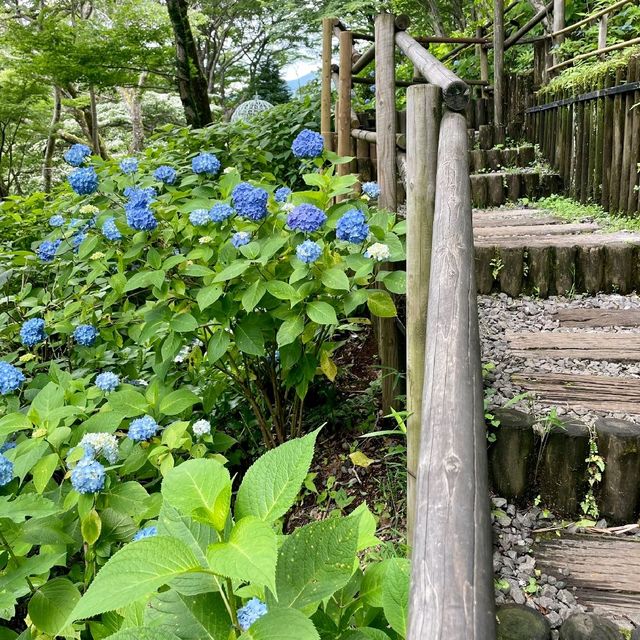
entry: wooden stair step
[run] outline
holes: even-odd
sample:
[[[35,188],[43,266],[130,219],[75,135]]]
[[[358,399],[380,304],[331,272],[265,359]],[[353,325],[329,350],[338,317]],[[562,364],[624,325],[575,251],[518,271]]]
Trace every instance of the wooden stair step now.
[[[505,335],[508,342],[511,353],[521,357],[538,359],[543,358],[569,358],[591,360],[602,360],[616,362],[631,362],[640,361],[640,335],[632,334],[613,334],[609,332],[528,332],[507,331]]]
[[[640,378],[608,376],[585,374],[551,373],[518,373],[511,376],[512,382],[525,390],[534,392],[541,403],[555,405],[561,403],[593,410],[612,412],[619,412],[640,414]]]
[[[480,208],[490,206],[499,206],[509,201],[514,202],[523,197],[536,198],[559,192],[563,183],[558,173],[543,173],[524,168],[520,168],[513,171],[501,171],[482,173],[474,173],[470,175],[473,206]]]
[[[596,223],[575,223],[573,224],[523,225],[501,226],[485,226],[474,228],[474,237],[479,238],[496,238],[514,236],[525,236],[529,237],[536,236],[565,235],[571,235],[596,231],[600,226]]]
[[[475,246],[486,246],[497,245],[503,247],[519,248],[552,246],[557,247],[600,247],[618,244],[623,245],[640,245],[640,234],[628,232],[616,232],[612,233],[591,233],[551,236],[542,238],[538,236],[525,235],[501,238],[495,241],[489,236],[483,236],[476,239]]]
[[[556,319],[557,319],[562,327],[591,327],[595,328],[600,327],[636,327],[640,326],[640,309],[610,309],[592,308],[590,309],[560,309],[551,314]]]
[[[640,581],[637,577],[640,573],[640,540],[636,538],[607,536],[590,534],[564,534],[560,537],[550,536],[537,542],[534,547],[537,568],[547,574],[566,582],[569,588],[576,587],[575,595],[580,603],[589,607],[598,607],[613,615],[633,616],[640,615]]]

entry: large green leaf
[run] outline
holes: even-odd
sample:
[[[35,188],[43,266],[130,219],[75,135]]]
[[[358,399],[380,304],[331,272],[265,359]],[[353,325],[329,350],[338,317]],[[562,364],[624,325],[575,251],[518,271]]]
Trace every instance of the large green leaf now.
[[[234,334],[237,347],[243,352],[249,355],[260,356],[265,355],[264,340],[260,318],[255,315],[244,317],[235,327]]]
[[[222,294],[224,290],[221,285],[213,284],[199,290],[196,296],[196,300],[201,310],[203,311],[218,300]]]
[[[248,630],[240,636],[240,640],[320,640],[320,637],[312,622],[301,611],[286,609],[272,609],[266,615],[254,622]]]
[[[135,481],[129,481],[115,484],[111,487],[104,494],[108,501],[108,506],[118,512],[131,516],[139,514],[141,509],[148,499],[149,495],[142,485]]]
[[[207,358],[212,365],[223,356],[227,351],[231,340],[229,333],[223,329],[218,329],[212,336],[208,344],[207,351]]]
[[[172,580],[187,573],[204,570],[188,546],[176,539],[162,536],[155,536],[127,544],[107,561],[71,614],[69,621],[83,619],[125,606],[152,593],[163,585],[170,584]]]
[[[40,518],[49,516],[57,513],[59,509],[54,502],[37,494],[31,493],[17,496],[12,500],[12,496],[0,496],[0,517],[9,519],[19,524],[29,518]]]
[[[238,491],[235,506],[235,515],[238,520],[251,514],[267,522],[273,522],[287,512],[294,503],[309,469],[313,457],[314,447],[318,432],[316,431],[302,438],[292,440],[272,450],[268,451],[251,466],[245,475]]]
[[[295,315],[287,318],[280,327],[277,333],[277,343],[279,347],[285,346],[293,342],[304,330],[304,321],[301,316]]]
[[[215,278],[215,282],[223,282],[234,278],[240,275],[246,271],[249,267],[251,263],[247,260],[237,260],[221,271]]]
[[[256,307],[266,292],[267,288],[265,282],[262,280],[255,280],[246,290],[242,297],[241,302],[245,311],[250,312]]]
[[[245,581],[261,587],[267,586],[275,594],[275,577],[277,558],[277,540],[275,532],[269,524],[253,516],[247,516],[236,523],[230,534],[228,541],[211,545],[207,553],[207,558],[210,568],[216,573],[237,580]]]
[[[327,287],[331,289],[348,291],[350,288],[349,279],[343,270],[335,267],[324,271],[321,275],[321,282]]]
[[[26,415],[21,413],[11,413],[0,418],[0,437],[11,435],[20,430],[32,429],[32,423]]]
[[[137,627],[124,629],[112,635],[108,636],[105,640],[180,640],[180,638],[167,629],[156,627]]]
[[[382,595],[383,610],[386,618],[392,628],[404,638],[406,637],[408,610],[410,575],[410,563],[408,559],[402,558],[394,558],[389,560],[389,564],[385,573]]]
[[[358,538],[358,518],[348,517],[336,517],[306,525],[287,537],[280,550],[277,567],[276,580],[278,606],[290,607],[301,609],[313,605],[330,596],[348,583],[354,571]]]
[[[126,292],[134,290],[138,288],[145,288],[150,286],[154,286],[158,288],[162,287],[166,273],[162,270],[154,270],[152,271],[141,271],[136,273],[128,280],[124,290]]]
[[[320,301],[315,301],[308,304],[306,309],[308,317],[314,322],[325,325],[338,324],[338,322],[334,308],[330,304]]]
[[[380,290],[369,290],[368,292],[367,305],[371,313],[379,317],[394,317],[398,314],[394,303],[388,292]]]
[[[148,402],[142,394],[132,389],[123,389],[125,390],[115,392],[109,396],[108,403],[115,415],[126,417],[136,417],[147,412],[148,408]]]
[[[228,638],[231,627],[231,621],[220,594],[216,592],[211,592],[194,596],[185,596],[172,589],[156,595],[147,605],[145,615],[145,622],[159,626],[164,630],[169,631],[182,640],[224,640]]]
[[[59,577],[48,581],[37,590],[29,602],[28,612],[32,622],[39,630],[53,636],[60,634],[65,628],[69,615],[81,597],[79,590],[72,582],[65,578]]]
[[[211,459],[195,459],[189,460],[170,470],[163,480],[161,490],[164,499],[183,514],[210,523],[219,531],[223,529],[228,517],[231,493],[231,480],[228,470],[218,461]]]
[[[163,397],[160,403],[159,410],[163,415],[171,416],[179,414],[201,401],[197,395],[187,389],[182,388],[177,390],[176,390]]]

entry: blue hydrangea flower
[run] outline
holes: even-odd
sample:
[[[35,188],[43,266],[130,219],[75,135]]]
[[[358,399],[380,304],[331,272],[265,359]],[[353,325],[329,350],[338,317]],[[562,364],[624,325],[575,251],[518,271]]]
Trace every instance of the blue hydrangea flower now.
[[[377,182],[366,182],[361,185],[362,193],[373,199],[377,199],[380,194],[380,190],[379,186]]]
[[[74,191],[79,195],[88,195],[94,193],[98,187],[98,177],[93,167],[77,168],[69,174],[68,181]]]
[[[94,459],[101,455],[111,464],[115,464],[119,456],[117,437],[113,434],[101,432],[89,433],[84,435],[78,445],[85,451],[85,458]]]
[[[189,214],[189,220],[193,226],[203,226],[207,224],[211,221],[209,215],[209,211],[205,209],[196,209]]]
[[[119,166],[121,170],[124,174],[129,175],[135,173],[138,169],[138,160],[134,157],[129,157],[120,161]]]
[[[39,258],[42,262],[51,262],[55,258],[57,250],[61,243],[62,240],[58,239],[54,241],[44,240],[39,246],[37,250],[37,254]]]
[[[0,454],[5,453],[5,452],[10,450],[16,448],[17,444],[15,441],[7,441],[0,445]]]
[[[306,240],[296,247],[296,257],[303,262],[310,264],[316,261],[322,253],[322,248],[317,243],[310,240]]]
[[[132,541],[137,541],[146,538],[153,537],[157,535],[158,531],[157,527],[153,525],[142,528],[133,537]]]
[[[147,415],[132,421],[129,427],[128,436],[132,441],[144,441],[148,440],[155,435],[159,428],[159,426],[151,416]]]
[[[357,244],[365,241],[369,232],[369,227],[367,223],[363,212],[357,209],[350,209],[338,220],[336,228],[336,237],[340,240],[342,240]]]
[[[208,153],[201,153],[192,160],[192,170],[197,174],[206,174],[212,176],[216,175],[219,171],[221,166],[220,162],[214,154]]]
[[[76,167],[80,166],[83,162],[85,158],[91,155],[91,151],[89,147],[83,144],[73,144],[63,155],[64,160],[70,165]]]
[[[213,206],[209,211],[209,216],[212,222],[221,222],[231,217],[234,213],[234,209],[230,205],[226,204],[218,203]]]
[[[49,225],[52,227],[60,227],[64,225],[65,221],[63,216],[61,215],[54,215],[49,218]]]
[[[13,474],[14,470],[13,463],[4,456],[5,455],[0,454],[0,486],[3,486],[9,483],[13,478]]]
[[[253,186],[245,182],[241,182],[232,190],[232,198],[234,207],[239,216],[255,221],[262,220],[267,214],[267,209],[268,193],[263,189]]]
[[[177,172],[174,168],[164,165],[159,167],[155,170],[153,174],[155,179],[164,183],[168,185],[173,185],[177,177]]]
[[[85,494],[97,493],[104,487],[106,475],[105,469],[103,465],[97,461],[91,458],[82,458],[71,472],[71,482],[73,487],[78,493]]]
[[[73,235],[71,239],[71,243],[74,250],[77,252],[81,244],[85,239],[87,235],[85,231],[81,230]]]
[[[114,217],[108,217],[104,222],[102,226],[102,232],[105,237],[109,240],[116,241],[121,239],[122,235],[117,226],[116,225]]]
[[[21,371],[17,368],[4,361],[0,361],[0,395],[7,395],[16,391],[22,385],[25,380],[25,377]]]
[[[324,141],[322,136],[318,133],[307,129],[303,129],[294,140],[292,144],[292,151],[295,156],[299,158],[315,158],[321,155],[324,147]]]
[[[238,623],[242,631],[246,631],[260,618],[267,614],[268,610],[267,606],[265,603],[254,597],[241,608],[237,610],[237,617]]]
[[[44,329],[45,325],[45,321],[40,318],[33,318],[26,321],[22,326],[20,330],[20,338],[23,345],[31,347],[47,339],[47,335]]]
[[[237,232],[232,235],[231,241],[232,245],[236,248],[238,248],[247,244],[251,241],[251,234],[247,232]]]
[[[288,198],[292,192],[288,187],[281,187],[276,190],[274,194],[274,198],[276,202],[282,203],[286,202]]]
[[[156,195],[154,188],[147,188],[143,189],[135,187],[125,189],[124,195],[128,197],[128,201],[125,205],[125,209],[127,224],[135,230],[153,230],[158,225],[157,221],[150,208],[150,206]]]
[[[287,224],[292,229],[302,231],[307,233],[317,231],[326,222],[327,217],[323,211],[314,205],[308,204],[302,204],[295,207],[289,214],[287,218]]]
[[[93,325],[84,324],[77,326],[74,331],[73,336],[77,343],[83,346],[92,346],[95,342],[99,334],[98,330]]]
[[[118,375],[111,372],[103,372],[96,377],[95,381],[95,385],[100,389],[106,393],[112,392],[118,387],[120,383],[120,379]]]

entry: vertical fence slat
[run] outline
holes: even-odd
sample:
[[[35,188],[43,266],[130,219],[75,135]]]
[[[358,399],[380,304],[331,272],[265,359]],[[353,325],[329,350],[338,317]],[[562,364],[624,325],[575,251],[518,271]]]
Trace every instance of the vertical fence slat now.
[[[395,34],[394,15],[383,13],[377,16],[375,22],[376,98],[377,164],[377,178],[380,189],[378,203],[380,207],[394,212],[397,207],[396,140],[395,75]],[[382,390],[382,408],[385,416],[393,405],[397,388],[395,372],[399,367],[399,338],[394,318],[377,318],[376,323],[379,355],[383,369]]]
[[[411,543],[414,528],[415,488],[420,447],[420,437],[424,375],[424,362],[432,235],[435,200],[435,186],[440,115],[440,89],[432,85],[416,85],[408,88],[407,93],[407,243],[407,295],[406,299],[407,367],[407,408],[409,415],[407,422],[408,510],[407,540]]]
[[[608,210],[610,201],[611,170],[611,162],[613,150],[613,122],[614,100],[609,97],[605,97],[604,100],[603,151],[603,170],[601,200],[601,204],[604,209]],[[614,81],[609,74],[605,79],[605,88],[611,87]]]
[[[504,143],[504,129],[503,112],[504,90],[504,40],[505,36],[504,17],[504,0],[494,0],[494,123],[495,131],[494,142],[498,144]]]
[[[322,73],[321,96],[321,132],[324,139],[325,148],[329,150],[333,150],[333,139],[331,121],[331,80],[332,72],[331,68],[332,40],[333,28],[335,20],[331,18],[323,18],[322,41]]]
[[[353,39],[351,31],[344,30],[339,33],[339,67],[338,90],[338,116],[337,121],[338,147],[337,151],[340,156],[351,156],[351,150],[351,59],[353,48]],[[351,168],[349,163],[338,165],[338,175],[345,175],[349,173]]]
[[[612,155],[610,181],[609,204],[608,210],[614,212],[619,211],[620,197],[620,186],[622,155],[622,147],[624,132],[624,109],[625,99],[621,94],[617,94],[614,99],[613,116],[613,125]],[[618,69],[616,73],[616,86],[622,83],[624,75],[623,69]]]
[[[486,640],[496,637],[494,609],[491,532],[488,495],[487,456],[474,259],[466,122],[462,115],[445,110],[440,128],[427,331],[420,462],[418,475],[408,635],[408,640]]]

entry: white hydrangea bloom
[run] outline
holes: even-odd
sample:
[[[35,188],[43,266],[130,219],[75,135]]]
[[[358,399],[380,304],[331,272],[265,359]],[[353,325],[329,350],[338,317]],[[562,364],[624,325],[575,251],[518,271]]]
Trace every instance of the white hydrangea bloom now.
[[[373,243],[367,250],[364,255],[368,258],[371,258],[379,262],[389,259],[390,255],[390,251],[388,245],[381,243]]]
[[[282,209],[286,212],[291,212],[295,207],[295,205],[294,204],[290,202],[287,202],[282,205]]]
[[[193,424],[192,428],[194,435],[199,437],[211,432],[211,426],[210,422],[204,419],[200,419]]]

